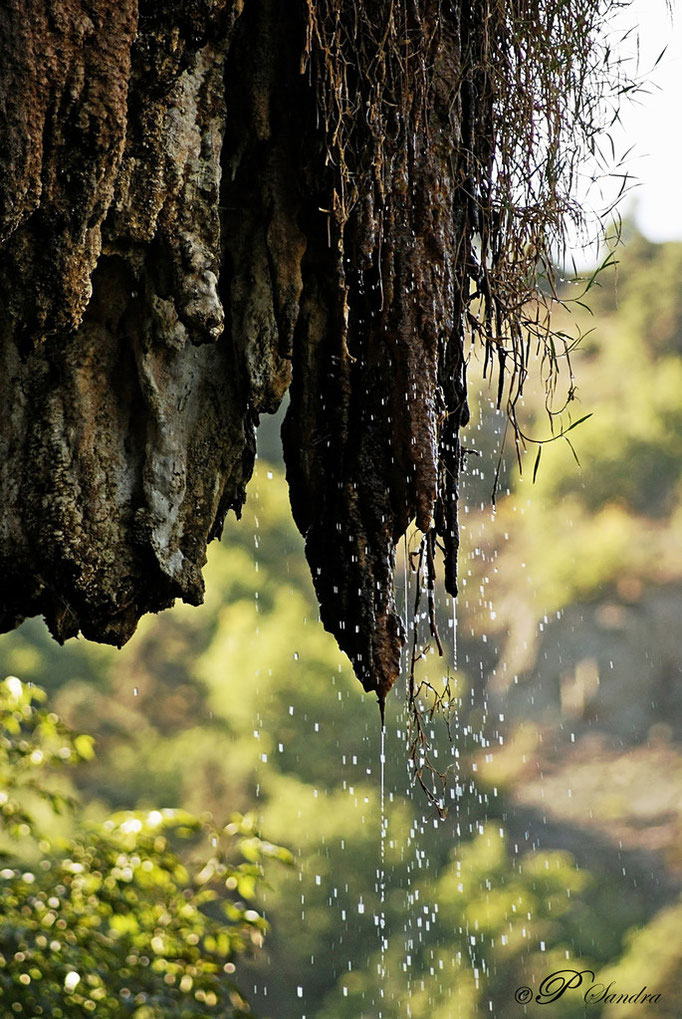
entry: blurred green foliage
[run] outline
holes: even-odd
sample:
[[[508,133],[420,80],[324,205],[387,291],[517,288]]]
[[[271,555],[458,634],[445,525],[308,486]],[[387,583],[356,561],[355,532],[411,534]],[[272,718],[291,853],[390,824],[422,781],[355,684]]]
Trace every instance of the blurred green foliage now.
[[[6,838],[6,865],[0,872],[0,1005],[3,1015],[46,1016],[62,1019],[93,1015],[147,1019],[188,1019],[208,1014],[247,1016],[249,1007],[230,975],[236,970],[234,960],[253,947],[260,947],[268,925],[253,903],[262,881],[264,860],[275,858],[289,863],[289,852],[259,838],[252,818],[237,815],[221,830],[183,810],[123,811],[100,823],[87,825],[52,845],[49,811],[77,810],[76,800],[54,791],[48,784],[56,768],[93,759],[93,738],[72,732],[56,715],[43,709],[44,692],[10,677],[0,684],[0,776],[2,780],[0,831]],[[37,841],[35,859],[27,870],[25,839]],[[182,842],[191,843],[191,851],[179,855]]]
[[[16,960],[18,937],[30,945],[43,976],[20,988],[22,1008],[42,978],[56,996],[43,1014],[81,1015],[93,999],[99,1016],[231,1015],[233,984],[224,962],[239,954],[237,982],[256,1013],[269,1019],[515,1016],[522,1013],[513,993],[522,983],[535,988],[552,969],[590,967],[636,992],[640,978],[666,993],[671,1016],[682,1013],[682,999],[672,976],[679,957],[671,932],[681,913],[675,901],[661,909],[660,881],[647,858],[628,874],[613,844],[595,838],[593,858],[579,861],[575,824],[555,819],[546,830],[544,812],[520,803],[544,731],[510,736],[509,723],[490,710],[490,691],[505,669],[500,657],[512,638],[531,655],[542,618],[584,600],[598,600],[624,584],[661,586],[680,578],[682,394],[680,245],[657,247],[636,239],[613,275],[592,290],[595,318],[583,317],[584,353],[573,352],[578,401],[568,406],[572,419],[594,414],[570,434],[583,470],[564,441],[546,446],[533,486],[534,447],[529,447],[522,479],[507,457],[494,518],[488,506],[503,423],[481,397],[466,444],[483,454],[468,456],[462,570],[456,698],[452,745],[437,718],[428,729],[438,764],[450,772],[447,818],[430,817],[406,764],[406,723],[399,689],[389,700],[385,754],[385,843],[381,852],[381,745],[376,704],[362,690],[320,620],[299,537],[293,525],[271,422],[241,523],[228,522],[224,539],[209,550],[204,607],[180,606],[144,622],[122,652],[73,640],[59,649],[37,620],[0,639],[0,668],[48,690],[49,713],[33,701],[48,727],[28,740],[41,740],[42,772],[64,815],[30,815],[36,772],[15,757],[0,757],[2,778],[13,775],[4,847],[18,858],[8,866],[3,951],[14,986],[29,962]],[[53,958],[37,941],[52,896],[74,938]],[[261,858],[280,852],[257,840],[255,823],[275,841],[291,847],[296,867],[269,869],[267,886],[261,880]],[[541,396],[529,390],[522,420],[532,436],[549,434]],[[584,1016],[582,997],[567,995],[549,1007],[560,1017]],[[218,833],[198,817],[227,817],[235,810],[248,819]],[[443,664],[429,652],[420,669],[436,685],[442,682]],[[265,916],[272,928],[263,948],[247,961],[240,950],[261,936]],[[438,617],[445,644],[452,644],[451,607],[443,599]],[[169,939],[156,943],[164,895],[178,906],[167,911]],[[68,736],[57,715],[74,731],[92,733],[97,749]],[[48,829],[64,840],[58,853],[40,847]],[[398,569],[399,596],[413,580],[401,560]],[[65,1005],[65,980],[71,970],[81,977]],[[227,847],[235,842],[257,854],[234,859]],[[60,747],[69,748],[71,783],[64,776]],[[644,295],[656,312],[656,329],[643,310]],[[487,757],[509,750],[495,771]],[[593,1005],[589,1014],[609,1016],[608,1006]],[[668,281],[665,292],[652,292],[659,277]],[[261,905],[250,920],[254,891]],[[23,838],[25,823],[39,838]]]
[[[496,619],[478,609],[477,629],[492,634],[513,632],[513,639],[526,639],[525,623],[620,587],[636,589],[647,583],[664,584],[682,577],[682,244],[655,245],[634,233],[625,248],[616,252],[616,265],[600,275],[589,293],[590,312],[578,308],[577,325],[584,338],[564,367],[563,386],[559,385],[557,403],[563,403],[566,387],[573,386],[573,395],[564,412],[551,423],[545,411],[545,395],[532,377],[518,414],[523,434],[543,443],[539,464],[536,442],[519,443],[522,474],[514,469],[517,454],[509,431],[503,463],[512,476],[510,495],[498,500],[494,519],[490,519],[490,484],[485,512],[471,524],[484,555],[473,567],[471,585],[476,589],[495,561]],[[500,426],[491,415],[484,415],[486,435],[500,434]],[[566,311],[556,312],[557,328],[572,326]],[[546,441],[588,415],[566,438]],[[465,478],[465,492],[479,487]],[[567,282],[567,298],[575,284]]]

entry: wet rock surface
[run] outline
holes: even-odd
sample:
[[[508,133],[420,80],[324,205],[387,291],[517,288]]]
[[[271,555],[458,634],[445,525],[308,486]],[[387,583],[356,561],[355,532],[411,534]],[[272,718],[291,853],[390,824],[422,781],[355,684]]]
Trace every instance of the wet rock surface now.
[[[227,511],[240,511],[253,466],[258,415],[275,411],[290,387],[284,442],[294,518],[303,534],[324,622],[348,654],[363,685],[383,700],[397,677],[404,634],[392,594],[395,546],[411,520],[445,552],[447,589],[456,593],[458,432],[467,419],[462,323],[472,266],[466,146],[460,145],[472,116],[465,99],[467,34],[460,17],[432,3],[391,30],[412,40],[405,80],[427,68],[421,87],[404,92],[388,55],[379,101],[361,75],[348,86],[354,100],[367,100],[345,139],[357,187],[342,197],[326,110],[335,70],[304,4],[284,9],[272,0],[195,0],[191,4],[41,0],[28,13],[13,0],[0,13],[0,85],[7,142],[0,157],[0,391],[4,412],[0,435],[0,625],[4,631],[39,613],[59,641],[75,635],[119,645],[128,640],[143,613],[168,607],[177,596],[195,605],[202,600],[206,543],[220,534]],[[363,59],[381,60],[382,5],[367,12]],[[354,11],[343,8],[334,59],[353,59],[343,48]]]

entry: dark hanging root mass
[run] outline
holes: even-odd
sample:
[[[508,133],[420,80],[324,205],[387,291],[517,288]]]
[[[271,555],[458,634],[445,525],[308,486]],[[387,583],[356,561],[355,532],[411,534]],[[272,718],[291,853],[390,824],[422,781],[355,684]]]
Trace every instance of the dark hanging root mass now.
[[[568,196],[582,141],[590,136],[605,81],[591,81],[600,20],[608,4],[499,2],[478,0],[359,4],[350,0],[317,0],[309,5],[305,69],[316,90],[318,114],[325,141],[317,233],[310,231],[303,275],[303,309],[294,345],[292,398],[285,429],[285,455],[296,521],[303,532],[324,622],[348,654],[365,689],[377,692],[380,709],[398,674],[405,627],[397,614],[392,581],[396,544],[412,520],[424,535],[419,554],[425,570],[430,634],[440,655],[443,651],[436,624],[434,594],[437,563],[441,558],[445,591],[457,596],[458,490],[463,457],[459,432],[469,421],[466,380],[469,340],[482,342],[484,377],[497,367],[497,400],[512,416],[525,379],[532,345],[540,351],[549,391],[556,383],[561,345],[551,338],[547,308],[555,294],[551,251],[571,213],[579,217]],[[595,104],[581,121],[567,122],[570,99],[582,97],[585,88]],[[413,652],[410,670],[410,705],[416,705]]]
[[[381,707],[398,674],[405,629],[396,609],[393,586],[395,546],[412,519],[426,536],[432,568],[437,538],[444,553],[447,589],[456,592],[459,430],[467,421],[463,318],[473,261],[472,153],[459,140],[474,133],[462,101],[462,83],[468,75],[460,17],[445,17],[440,4],[398,5],[321,2],[312,5],[308,30],[307,70],[314,82],[326,145],[320,204],[332,212],[318,215],[317,232],[310,231],[304,270],[303,309],[308,298],[316,313],[303,314],[294,342],[293,378],[284,447],[295,518],[303,534],[324,621],[348,654],[365,689],[376,692]]]
[[[0,624],[5,630],[40,612],[59,641],[81,632],[93,640],[123,645],[144,612],[161,610],[177,598],[201,602],[206,543],[220,534],[227,511],[239,513],[253,466],[255,425],[290,392],[283,439],[293,514],[303,536],[324,623],[347,653],[363,686],[383,703],[398,674],[406,630],[396,610],[393,581],[396,544],[413,520],[423,536],[419,552],[432,639],[441,652],[433,601],[437,572],[453,599],[457,594],[458,487],[462,461],[461,430],[468,422],[466,367],[480,349],[484,376],[497,369],[497,399],[511,417],[535,350],[551,394],[567,345],[549,330],[547,308],[555,298],[551,253],[561,242],[567,217],[580,218],[569,197],[576,164],[593,140],[617,74],[602,58],[599,30],[616,2],[589,0],[307,0],[140,1],[70,0],[58,6],[38,0],[28,14],[18,2],[0,26],[0,87],[7,100],[0,216],[0,393],[6,412],[0,427]]]

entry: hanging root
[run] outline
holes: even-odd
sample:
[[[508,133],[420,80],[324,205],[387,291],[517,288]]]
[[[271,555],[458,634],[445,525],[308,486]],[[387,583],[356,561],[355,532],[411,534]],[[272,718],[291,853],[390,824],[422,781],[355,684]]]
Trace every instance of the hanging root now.
[[[291,402],[284,430],[285,456],[295,518],[303,534],[325,626],[335,634],[366,690],[376,692],[381,707],[398,674],[405,633],[394,604],[393,573],[396,544],[412,520],[423,533],[430,629],[439,648],[433,595],[442,551],[445,590],[457,595],[458,483],[462,458],[460,431],[468,422],[466,367],[480,349],[484,377],[497,373],[497,403],[506,405],[513,428],[517,428],[514,410],[528,373],[531,353],[538,350],[549,395],[554,393],[566,350],[552,335],[548,310],[557,300],[553,253],[562,250],[567,224],[581,223],[581,212],[571,196],[581,157],[590,150],[619,79],[600,33],[616,0],[478,0],[360,3],[355,0],[308,0],[304,68],[316,95],[319,158],[303,175],[313,197],[303,220],[308,244],[302,267],[301,311],[294,339]]]

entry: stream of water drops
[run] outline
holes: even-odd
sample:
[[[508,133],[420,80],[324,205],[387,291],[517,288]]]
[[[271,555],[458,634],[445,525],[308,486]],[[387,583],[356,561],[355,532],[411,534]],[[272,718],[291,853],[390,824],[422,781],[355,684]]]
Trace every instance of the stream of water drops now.
[[[380,998],[382,1002],[385,996],[385,983],[386,971],[385,966],[388,943],[386,928],[386,854],[387,820],[385,804],[385,748],[386,726],[382,724],[381,733],[380,756],[380,856],[379,885],[379,906],[378,929],[380,940]],[[377,1016],[382,1019],[383,1013],[381,1007]]]
[[[457,617],[456,598],[451,596],[452,614],[451,624],[452,626],[452,667],[456,672],[458,665],[457,640]]]

